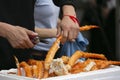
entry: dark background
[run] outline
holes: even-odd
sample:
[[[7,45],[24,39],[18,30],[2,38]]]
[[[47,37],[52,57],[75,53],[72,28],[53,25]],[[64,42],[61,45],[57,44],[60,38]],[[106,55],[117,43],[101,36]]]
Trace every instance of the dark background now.
[[[80,26],[87,25],[96,25],[100,27],[100,29],[95,29],[83,32],[82,32],[85,37],[89,40],[89,44],[86,51],[91,52],[103,54],[110,60],[118,60],[119,58],[119,54],[118,54],[120,51],[118,51],[116,46],[119,44],[116,42],[116,37],[117,39],[116,35],[119,33],[116,33],[116,3],[114,6],[109,2],[113,0],[73,0],[75,1],[73,2],[75,2],[77,7],[76,8],[77,16],[78,20],[79,18]],[[115,1],[117,0],[114,0],[112,1]]]

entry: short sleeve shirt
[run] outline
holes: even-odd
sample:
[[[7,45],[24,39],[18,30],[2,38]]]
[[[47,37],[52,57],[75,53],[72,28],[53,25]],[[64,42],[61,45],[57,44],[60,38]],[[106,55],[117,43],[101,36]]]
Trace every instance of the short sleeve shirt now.
[[[35,26],[39,27],[40,28],[56,28],[57,24],[57,22],[59,14],[59,7],[55,6],[52,0],[37,0],[35,4],[34,12]],[[53,43],[55,40],[55,38],[51,38],[49,39],[45,39],[48,43],[49,44],[41,43],[41,42],[37,44],[34,48],[34,49],[48,51],[50,47]]]

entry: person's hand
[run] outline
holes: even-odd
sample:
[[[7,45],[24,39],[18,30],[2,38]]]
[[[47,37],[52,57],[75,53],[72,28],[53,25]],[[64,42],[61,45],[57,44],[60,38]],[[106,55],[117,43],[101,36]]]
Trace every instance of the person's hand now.
[[[9,30],[9,31],[6,32],[6,37],[9,42],[12,46],[14,48],[20,48],[25,49],[26,48],[30,48],[34,47],[34,45],[31,41],[29,37],[30,36],[36,36],[37,34],[38,33],[34,33],[34,32],[24,28],[18,26],[14,26],[10,25],[8,26]]]
[[[57,28],[57,37],[61,35],[63,36],[62,41],[63,43],[68,40],[70,41],[74,41],[77,37],[79,32],[79,24],[74,22],[72,19],[71,20],[69,16],[64,16],[63,19],[62,19],[60,24]]]

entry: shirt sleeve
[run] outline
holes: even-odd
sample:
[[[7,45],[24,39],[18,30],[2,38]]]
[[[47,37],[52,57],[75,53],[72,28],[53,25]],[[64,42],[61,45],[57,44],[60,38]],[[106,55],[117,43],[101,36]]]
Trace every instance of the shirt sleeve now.
[[[53,0],[54,4],[60,7],[62,7],[64,5],[73,5],[75,8],[74,0]]]

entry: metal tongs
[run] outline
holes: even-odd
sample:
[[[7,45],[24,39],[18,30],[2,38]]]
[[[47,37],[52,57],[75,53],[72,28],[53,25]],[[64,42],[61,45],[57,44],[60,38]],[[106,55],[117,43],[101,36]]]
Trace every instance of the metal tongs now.
[[[40,40],[38,36],[29,36],[29,37],[33,44],[36,44],[40,42]]]
[[[33,44],[36,44],[40,42],[43,43],[48,44],[49,42],[44,39],[41,39],[40,36],[36,35],[38,36],[29,36],[29,37]]]

